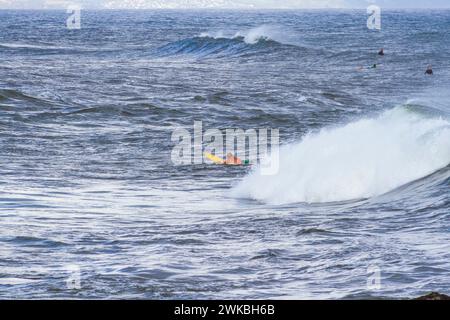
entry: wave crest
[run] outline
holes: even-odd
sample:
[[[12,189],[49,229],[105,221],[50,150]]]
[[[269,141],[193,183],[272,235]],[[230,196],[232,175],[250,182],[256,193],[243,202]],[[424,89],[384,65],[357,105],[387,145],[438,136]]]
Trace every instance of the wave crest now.
[[[302,202],[315,203],[342,201],[368,198],[384,194],[408,183],[427,176],[450,164],[450,122],[442,117],[430,117],[403,107],[398,107],[383,113],[379,117],[363,119],[337,128],[325,128],[318,133],[305,136],[301,142],[280,148],[280,169],[277,175],[269,176],[261,175],[258,168],[245,178],[232,192],[235,197],[250,198],[273,204],[282,204]]]
[[[280,48],[285,45],[282,41],[278,31],[267,26],[263,26],[245,31],[240,31],[229,37],[222,31],[214,33],[203,33],[198,36],[177,41],[168,44],[161,47],[156,50],[155,55],[159,57],[164,57],[180,55],[191,55],[197,57],[205,57],[209,56],[220,57],[239,56],[255,53],[260,53],[265,50],[269,51],[275,49]]]

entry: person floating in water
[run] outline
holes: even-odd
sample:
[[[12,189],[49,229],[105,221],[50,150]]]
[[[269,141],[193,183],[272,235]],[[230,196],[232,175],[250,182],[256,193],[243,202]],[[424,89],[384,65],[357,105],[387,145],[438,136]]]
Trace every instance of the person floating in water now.
[[[426,69],[425,74],[429,75],[433,75],[433,72],[432,65],[430,65],[427,67],[427,71]]]
[[[224,164],[229,165],[241,165],[243,164],[242,160],[232,154],[232,153],[228,153],[225,161]]]
[[[381,48],[379,52],[378,51],[378,55],[382,56],[386,55],[384,53],[384,48]]]
[[[362,71],[363,70],[367,68],[368,69],[376,69],[378,66],[378,64],[374,64],[368,67],[364,67],[362,66],[358,67],[358,70]]]
[[[228,153],[225,160],[222,158],[207,152],[205,152],[205,157],[214,163],[220,165],[224,165],[239,166],[243,165],[245,166],[250,165],[250,161],[246,159],[247,160],[242,160],[236,156],[231,153]]]

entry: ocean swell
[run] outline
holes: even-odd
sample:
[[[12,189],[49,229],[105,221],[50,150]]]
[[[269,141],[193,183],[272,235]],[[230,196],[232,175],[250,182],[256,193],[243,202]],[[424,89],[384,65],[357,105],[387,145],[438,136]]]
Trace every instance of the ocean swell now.
[[[278,49],[284,47],[294,47],[293,45],[284,43],[279,33],[274,29],[267,26],[262,26],[250,30],[237,32],[232,35],[227,35],[221,31],[213,33],[205,32],[196,37],[188,38],[173,42],[163,46],[155,50],[154,55],[158,57],[165,57],[183,55],[193,56],[197,58],[202,58],[210,56],[215,57],[229,57],[260,53]]]

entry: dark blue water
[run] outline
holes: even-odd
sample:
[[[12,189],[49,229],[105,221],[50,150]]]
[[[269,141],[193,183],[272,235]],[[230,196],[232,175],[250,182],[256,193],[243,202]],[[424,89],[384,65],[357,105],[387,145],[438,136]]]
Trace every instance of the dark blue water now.
[[[0,298],[292,298],[409,298],[431,291],[450,292],[450,118],[450,11],[384,11],[382,31],[367,30],[365,11],[282,11],[272,12],[82,11],[82,30],[69,30],[65,27],[68,14],[62,11],[0,11]],[[249,167],[224,167],[207,164],[175,166],[171,160],[173,130],[182,127],[192,130],[194,121],[203,121],[204,128],[279,128],[281,137],[280,170],[276,176],[260,176]],[[380,271],[380,288],[366,286],[374,267]],[[67,287],[74,266],[79,271],[80,287]],[[425,76],[426,65],[433,64],[434,76]],[[383,46],[387,55],[381,57],[376,54]],[[367,68],[377,62],[377,69]]]

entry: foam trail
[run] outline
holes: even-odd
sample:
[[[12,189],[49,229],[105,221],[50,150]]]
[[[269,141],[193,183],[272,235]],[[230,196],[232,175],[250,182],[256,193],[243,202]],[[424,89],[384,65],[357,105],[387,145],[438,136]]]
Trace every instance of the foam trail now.
[[[397,107],[382,114],[375,118],[364,119],[336,128],[326,128],[318,133],[305,136],[301,142],[283,147],[280,151],[280,169],[277,175],[269,176],[262,176],[258,167],[231,191],[233,195],[240,198],[250,198],[272,204],[282,204],[302,202],[314,203],[342,201],[372,197],[383,194],[403,185],[426,176],[450,164],[450,121],[437,117],[431,118],[403,107]]]

